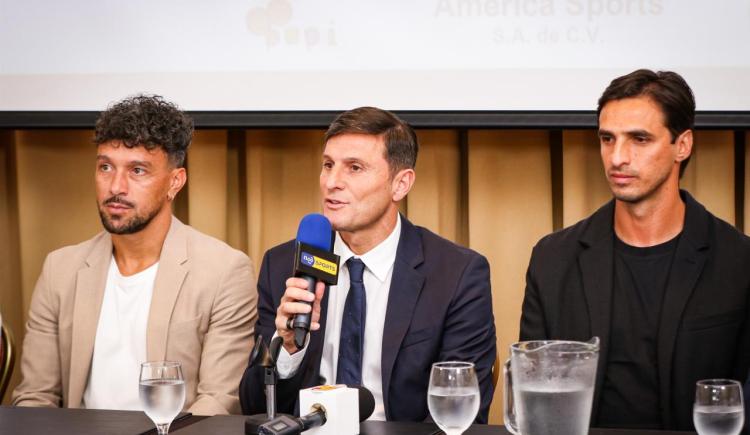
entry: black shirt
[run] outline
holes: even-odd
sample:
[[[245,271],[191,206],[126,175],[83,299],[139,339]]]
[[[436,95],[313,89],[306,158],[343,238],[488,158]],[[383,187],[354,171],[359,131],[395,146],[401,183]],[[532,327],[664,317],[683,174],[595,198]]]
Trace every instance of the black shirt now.
[[[679,235],[670,241],[650,247],[634,247],[626,244],[615,236],[614,275],[610,339],[610,343],[597,423],[598,427],[646,428],[661,429],[661,417],[659,399],[659,383],[657,365],[657,340],[662,303]]]

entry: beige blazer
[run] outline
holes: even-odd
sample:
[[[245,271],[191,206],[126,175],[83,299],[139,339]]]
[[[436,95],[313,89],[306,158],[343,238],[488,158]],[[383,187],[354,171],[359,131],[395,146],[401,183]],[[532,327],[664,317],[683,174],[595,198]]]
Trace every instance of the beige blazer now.
[[[162,249],[148,318],[146,342],[148,360],[173,360],[181,362],[186,383],[186,410],[199,415],[239,413],[238,387],[253,344],[253,335],[257,314],[257,292],[251,262],[247,256],[222,242],[203,234],[173,218]],[[112,251],[111,236],[103,232],[88,241],[54,251],[48,255],[33,293],[23,346],[21,365],[23,380],[13,392],[12,405],[80,408],[91,365],[97,327]]]

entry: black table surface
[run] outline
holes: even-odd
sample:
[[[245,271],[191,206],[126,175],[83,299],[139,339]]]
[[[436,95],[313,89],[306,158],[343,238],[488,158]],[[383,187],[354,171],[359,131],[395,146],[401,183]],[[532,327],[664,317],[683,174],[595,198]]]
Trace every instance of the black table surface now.
[[[234,435],[244,435],[244,416],[216,416],[208,418],[175,431],[175,435],[200,435],[211,434]],[[365,421],[360,425],[360,435],[436,435],[442,433],[436,425],[424,423]],[[592,429],[589,435],[678,435],[695,434],[693,432],[650,431],[639,430]],[[469,435],[510,435],[504,426],[488,425],[474,425],[464,434]]]
[[[145,433],[155,428],[154,423],[142,412],[128,411],[70,409],[48,408],[0,407],[0,434],[7,435],[66,434],[92,434],[129,435]]]
[[[69,434],[84,435],[102,434],[113,435],[137,435],[156,432],[153,424],[143,412],[135,411],[90,410],[76,409],[0,407],[0,435],[65,435]],[[169,432],[178,435],[218,434],[223,435],[244,435],[244,416],[218,416],[212,417],[186,416],[173,424]],[[420,423],[367,421],[361,424],[361,435],[435,435],[441,433],[435,424]],[[637,430],[592,429],[589,435],[677,435],[694,434],[694,432],[677,432]],[[503,426],[489,425],[473,425],[465,434],[470,435],[508,435],[509,433]]]

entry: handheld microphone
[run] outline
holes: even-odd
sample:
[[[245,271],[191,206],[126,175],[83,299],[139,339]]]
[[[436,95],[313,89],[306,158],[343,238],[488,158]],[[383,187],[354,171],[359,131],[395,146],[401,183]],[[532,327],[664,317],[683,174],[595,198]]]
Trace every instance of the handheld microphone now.
[[[313,398],[317,401],[310,406],[311,412],[302,417],[292,417],[283,415],[264,424],[259,427],[258,433],[268,435],[296,435],[314,428],[321,427],[320,434],[353,435],[359,433],[358,421],[352,419],[351,409],[345,409],[354,402],[350,396],[358,397],[359,417],[359,422],[364,421],[372,415],[375,406],[374,397],[370,391],[361,385],[353,388],[346,388],[342,385],[335,386],[321,386],[301,391],[301,399],[303,399],[302,392],[307,392],[308,398]],[[330,421],[333,427],[323,426]]]
[[[318,280],[330,285],[337,285],[339,265],[339,257],[332,252],[333,229],[327,218],[320,214],[307,214],[300,222],[295,243],[294,276],[306,279],[308,291],[314,293],[316,284]],[[304,347],[307,336],[310,330],[311,313],[296,314],[292,323],[295,336],[295,345],[300,349]]]

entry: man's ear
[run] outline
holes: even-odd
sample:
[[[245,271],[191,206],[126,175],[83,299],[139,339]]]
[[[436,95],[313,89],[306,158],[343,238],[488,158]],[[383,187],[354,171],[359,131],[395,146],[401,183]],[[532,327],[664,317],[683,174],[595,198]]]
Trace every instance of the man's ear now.
[[[685,160],[690,157],[692,153],[693,143],[693,130],[686,130],[677,137],[675,141],[675,144],[677,148],[677,153],[675,157],[675,162],[681,162]]]
[[[187,176],[185,168],[176,168],[171,171],[170,178],[170,186],[167,195],[170,201],[174,200],[177,194],[184,186],[187,180]]]
[[[416,176],[415,171],[410,168],[399,170],[394,176],[392,182],[392,189],[393,201],[396,202],[401,201],[409,192],[414,184]]]

